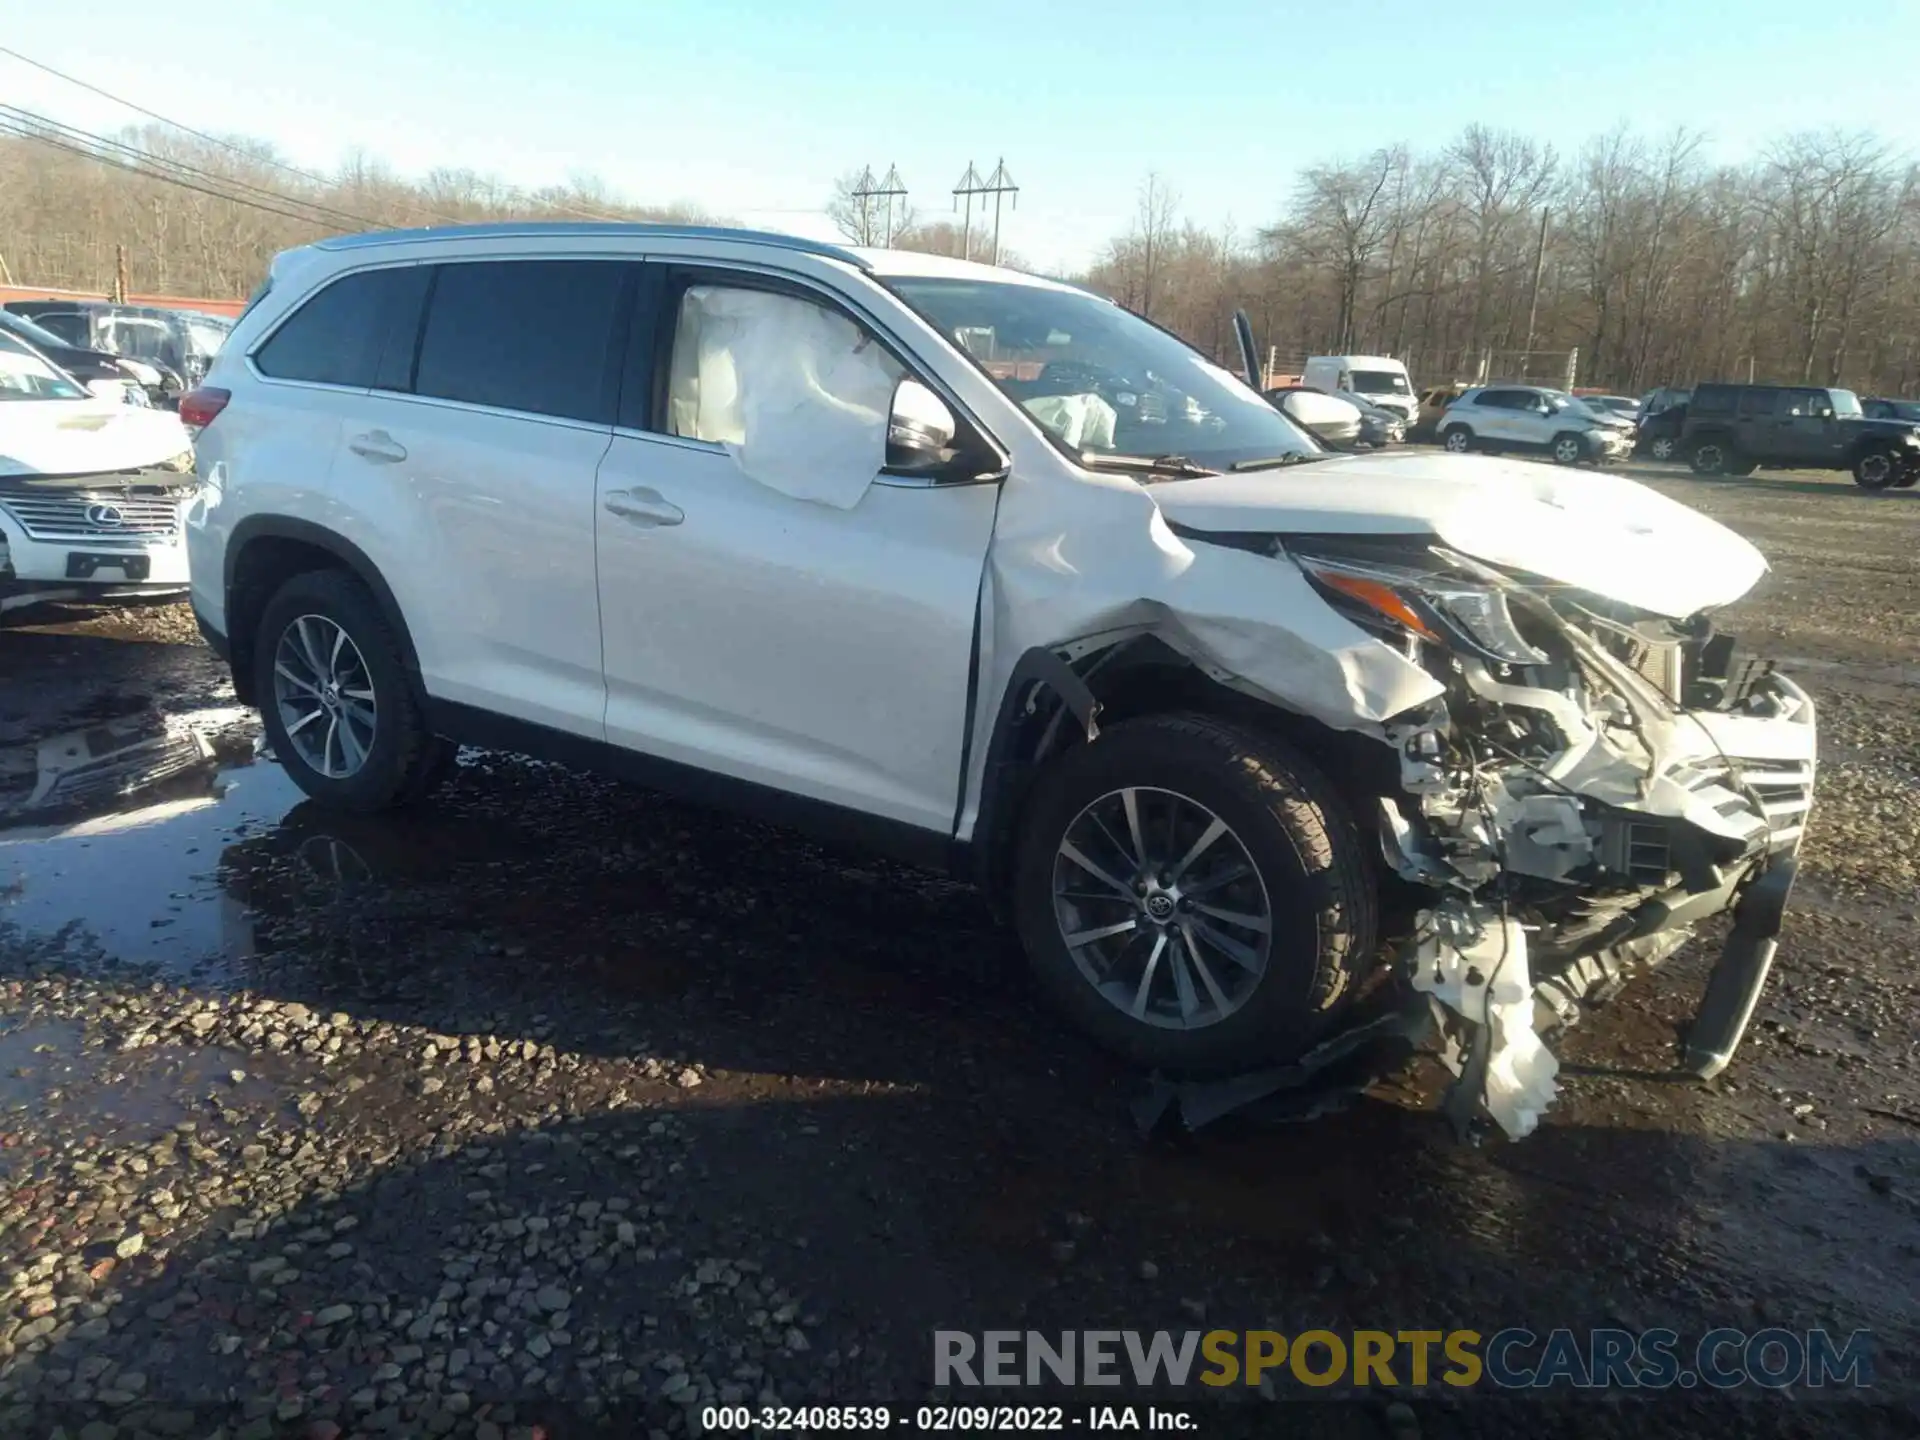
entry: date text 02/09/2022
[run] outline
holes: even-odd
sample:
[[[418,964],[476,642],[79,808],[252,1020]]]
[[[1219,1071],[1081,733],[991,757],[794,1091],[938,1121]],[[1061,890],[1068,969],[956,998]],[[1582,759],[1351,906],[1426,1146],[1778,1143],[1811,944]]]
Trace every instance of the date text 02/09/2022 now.
[[[1116,1431],[1190,1432],[1198,1428],[1193,1416],[1184,1410],[1128,1405],[1069,1407],[1054,1405],[1017,1406],[934,1405],[896,1411],[886,1406],[709,1406],[701,1412],[702,1431],[755,1431],[766,1433],[859,1432],[897,1429],[934,1433]]]

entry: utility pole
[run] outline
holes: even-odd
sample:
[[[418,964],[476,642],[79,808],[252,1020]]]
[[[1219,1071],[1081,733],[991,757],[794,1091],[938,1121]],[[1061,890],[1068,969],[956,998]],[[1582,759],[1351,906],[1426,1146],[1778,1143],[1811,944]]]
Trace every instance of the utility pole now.
[[[1000,251],[1001,208],[1003,197],[1013,195],[1013,208],[1017,209],[1018,186],[1009,176],[1002,158],[990,176],[982,182],[972,162],[953,194],[967,197],[968,226],[963,231],[963,247],[969,253],[963,258],[970,258],[970,217],[971,197],[993,195],[994,201],[991,263],[998,264]]]
[[[1537,321],[1537,311],[1543,271],[1544,252],[1550,215],[1550,207],[1543,207],[1533,273],[1528,326],[1522,362],[1523,368],[1530,368]]]
[[[954,191],[956,196],[965,195],[969,197],[969,217],[971,195],[992,195],[994,200],[991,263],[998,264],[1000,251],[1001,206],[1004,196],[1013,196],[1013,208],[1017,209],[1017,198],[1019,187],[1011,178],[1006,169],[1003,158],[984,182],[980,180],[974,167],[970,161],[967,173]]]
[[[128,292],[128,265],[125,244],[116,244],[116,267],[113,299],[116,303],[125,304]]]
[[[962,260],[971,260],[970,228],[973,197],[983,191],[985,184],[971,159],[965,172],[953,191],[956,209],[962,208],[962,197],[964,201],[962,236]]]
[[[858,205],[863,234],[861,243],[872,244],[870,230],[872,201],[884,198],[886,202],[886,217],[882,243],[885,248],[891,248],[894,236],[893,221],[893,202],[896,197],[904,199],[907,192],[895,166],[890,166],[886,176],[877,182],[872,178],[871,167],[865,167],[851,195]]]

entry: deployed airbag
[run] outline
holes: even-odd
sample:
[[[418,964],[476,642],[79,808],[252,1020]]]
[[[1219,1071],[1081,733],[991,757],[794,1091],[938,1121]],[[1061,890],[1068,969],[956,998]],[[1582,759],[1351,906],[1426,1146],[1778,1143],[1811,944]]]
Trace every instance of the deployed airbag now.
[[[873,336],[844,316],[805,299],[766,291],[702,286],[685,291],[678,320],[669,398],[670,421],[676,434],[720,443],[750,478],[792,498],[848,509],[857,504],[885,462],[886,433],[893,393],[904,372]]]

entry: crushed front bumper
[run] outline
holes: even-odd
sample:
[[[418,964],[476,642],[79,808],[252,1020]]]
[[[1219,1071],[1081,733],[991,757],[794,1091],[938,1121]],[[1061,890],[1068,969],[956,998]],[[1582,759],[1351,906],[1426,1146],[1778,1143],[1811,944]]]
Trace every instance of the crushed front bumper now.
[[[1436,748],[1416,733],[1400,734],[1409,800],[1383,802],[1382,838],[1388,861],[1403,876],[1435,890],[1404,956],[1406,978],[1430,1000],[1456,1081],[1444,1108],[1462,1129],[1483,1112],[1512,1137],[1530,1133],[1557,1093],[1557,1062],[1545,1042],[1633,975],[1676,951],[1703,921],[1731,910],[1736,918],[1685,1042],[1685,1069],[1706,1078],[1724,1069],[1741,1041],[1769,972],[1812,801],[1816,738],[1814,703],[1793,681],[1767,672],[1725,709],[1646,704],[1627,726],[1611,727],[1554,692],[1526,690],[1469,668],[1469,683],[1481,700],[1547,715],[1569,739],[1567,749],[1548,763],[1476,766],[1469,785],[1447,780],[1417,759]]]

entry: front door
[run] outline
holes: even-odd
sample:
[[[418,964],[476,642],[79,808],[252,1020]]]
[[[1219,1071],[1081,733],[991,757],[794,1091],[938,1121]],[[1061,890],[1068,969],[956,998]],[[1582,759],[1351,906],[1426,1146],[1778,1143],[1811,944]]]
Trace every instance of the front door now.
[[[1835,419],[1830,398],[1826,391],[1811,389],[1782,389],[1776,404],[1774,422],[1777,439],[1776,453],[1784,464],[1823,466],[1836,463],[1843,441],[1841,427]]]
[[[797,433],[798,451],[819,455],[819,473],[787,491],[751,477],[738,459],[757,425],[788,425],[827,406],[844,413],[847,386],[891,385],[875,364],[906,370],[832,300],[745,272],[708,276],[668,271],[650,286],[663,343],[647,341],[637,307],[635,345],[614,442],[599,470],[596,522],[609,741],[663,759],[946,835],[951,833],[963,764],[977,608],[999,492],[994,484],[932,485],[883,476],[885,411],[869,449],[828,458],[834,447]],[[654,356],[668,368],[655,384]]]

